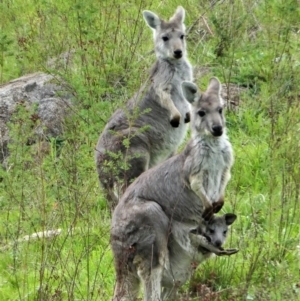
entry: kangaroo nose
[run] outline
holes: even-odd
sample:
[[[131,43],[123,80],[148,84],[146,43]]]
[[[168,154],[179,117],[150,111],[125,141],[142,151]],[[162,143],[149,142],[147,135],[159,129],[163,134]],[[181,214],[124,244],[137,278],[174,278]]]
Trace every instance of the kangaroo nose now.
[[[223,127],[220,125],[214,125],[216,126],[212,126],[213,134],[215,136],[221,136],[223,133]]]
[[[178,49],[174,51],[174,57],[177,58],[181,58],[182,56],[182,50]]]
[[[219,248],[220,247],[222,246],[222,242],[220,240],[216,240],[218,241],[215,241],[215,246]]]

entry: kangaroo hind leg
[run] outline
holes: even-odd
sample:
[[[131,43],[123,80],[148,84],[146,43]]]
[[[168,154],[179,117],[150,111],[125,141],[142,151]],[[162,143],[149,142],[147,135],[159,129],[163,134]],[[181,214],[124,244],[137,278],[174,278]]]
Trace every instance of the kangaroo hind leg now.
[[[127,274],[118,274],[117,277],[117,281],[115,286],[114,295],[112,301],[133,301],[137,300],[137,298],[139,291],[139,284],[140,282],[138,278],[134,275],[127,272],[124,272]]]
[[[141,244],[137,246],[139,252],[139,256],[136,256],[134,263],[144,288],[144,301],[162,301],[161,292],[161,283],[164,269],[169,265],[168,260],[168,244],[169,220],[161,208],[156,202],[146,201],[143,205],[144,225],[151,226],[154,239],[153,239],[151,244],[148,243],[149,239],[145,240],[141,239]]]

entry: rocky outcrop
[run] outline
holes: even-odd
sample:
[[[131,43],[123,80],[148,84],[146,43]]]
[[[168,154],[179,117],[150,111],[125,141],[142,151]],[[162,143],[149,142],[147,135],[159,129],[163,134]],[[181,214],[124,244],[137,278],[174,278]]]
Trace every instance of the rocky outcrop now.
[[[7,125],[16,111],[20,104],[30,112],[32,112],[30,119],[40,121],[33,131],[33,137],[40,138],[56,137],[61,135],[63,131],[64,118],[71,112],[71,94],[66,91],[55,79],[52,75],[39,72],[20,77],[0,86],[0,162],[2,163],[8,155],[8,143],[10,140],[9,130]]]

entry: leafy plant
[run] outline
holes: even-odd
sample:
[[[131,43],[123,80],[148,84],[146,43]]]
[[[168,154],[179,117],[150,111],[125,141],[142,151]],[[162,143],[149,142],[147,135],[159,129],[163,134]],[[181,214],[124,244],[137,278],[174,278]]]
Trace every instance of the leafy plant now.
[[[39,71],[51,72],[74,97],[72,112],[65,122],[63,136],[44,140],[34,136],[34,130],[40,121],[31,118],[36,112],[35,106],[29,109],[20,103],[9,124],[11,140],[9,146],[10,156],[0,172],[0,300],[110,300],[114,285],[114,271],[109,243],[110,213],[98,184],[94,161],[94,150],[98,137],[112,113],[126,102],[147,78],[150,65],[155,61],[150,53],[153,46],[151,32],[144,23],[141,13],[143,9],[150,9],[163,16],[170,16],[181,1],[154,1],[136,0],[125,3],[119,0],[85,1],[26,1],[17,0],[0,2],[0,84],[27,73]],[[300,114],[298,83],[300,79],[299,64],[299,11],[297,0],[243,1],[191,1],[185,3],[187,28],[189,32],[187,39],[190,58],[195,67],[205,66],[207,73],[194,79],[205,87],[210,76],[217,76],[226,84],[232,83],[248,88],[243,94],[236,110],[226,112],[228,131],[235,153],[235,162],[230,183],[227,189],[224,212],[235,212],[239,217],[233,226],[227,245],[241,249],[238,254],[230,257],[213,259],[200,266],[189,284],[183,286],[181,297],[185,300],[225,300],[297,300],[299,296],[299,182],[299,144],[298,139]],[[128,168],[127,161],[121,161],[118,154],[110,154],[115,160],[108,160],[108,167],[114,170]],[[133,122],[138,115],[145,112],[134,112],[130,118]],[[124,148],[130,144],[129,136],[124,142]]]

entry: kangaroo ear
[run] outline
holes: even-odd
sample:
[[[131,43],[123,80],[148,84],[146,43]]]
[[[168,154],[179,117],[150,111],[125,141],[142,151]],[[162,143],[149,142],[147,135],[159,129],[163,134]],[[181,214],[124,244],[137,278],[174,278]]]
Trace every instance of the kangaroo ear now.
[[[183,7],[182,6],[178,6],[175,13],[170,19],[169,21],[172,22],[183,23],[185,18],[185,11]]]
[[[234,223],[233,222],[236,220],[237,216],[235,214],[231,213],[228,213],[224,215],[225,221],[226,221],[226,225],[230,225]]]
[[[182,83],[182,90],[183,94],[187,101],[189,101],[191,103],[195,102],[196,98],[197,98],[201,95],[200,94],[197,87],[194,83],[186,81],[185,81],[183,82]]]
[[[222,87],[220,82],[218,78],[214,77],[212,77],[209,82],[209,84],[207,90],[210,91],[211,91],[219,95],[221,92]]]
[[[161,22],[160,18],[157,15],[150,11],[145,10],[144,12],[143,10],[143,16],[148,26],[153,29],[156,30],[159,25],[160,27]]]

